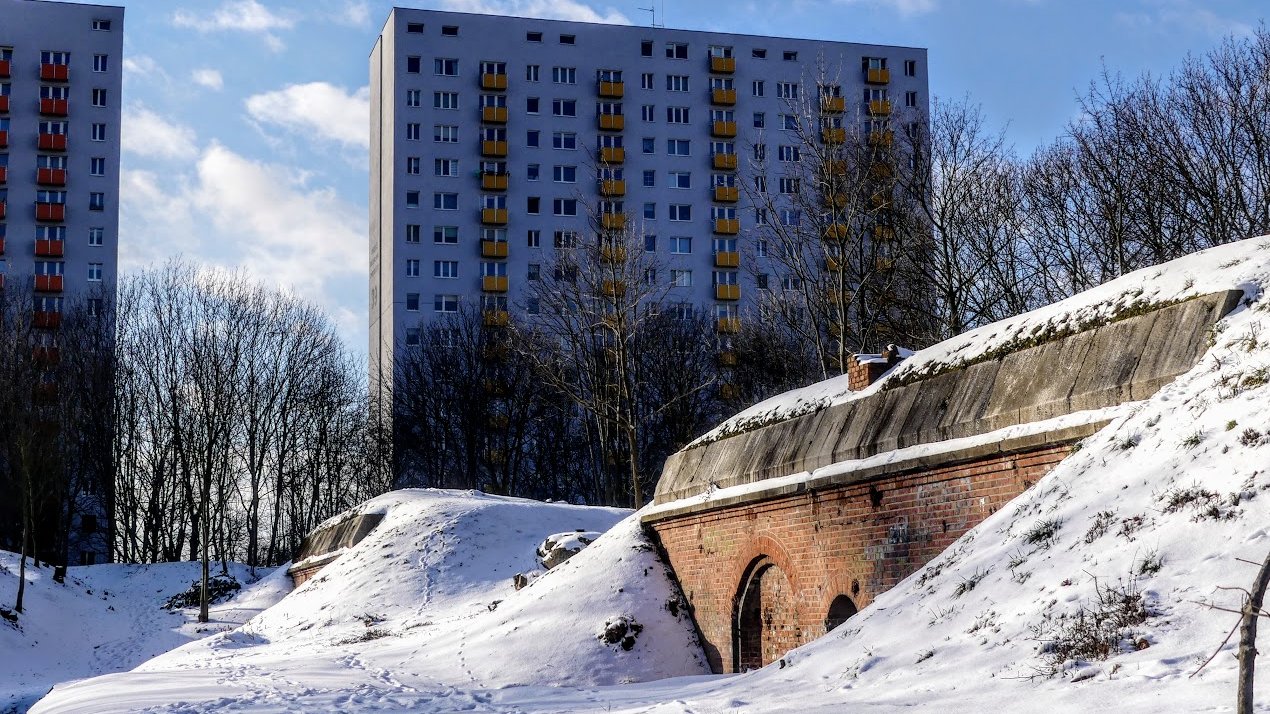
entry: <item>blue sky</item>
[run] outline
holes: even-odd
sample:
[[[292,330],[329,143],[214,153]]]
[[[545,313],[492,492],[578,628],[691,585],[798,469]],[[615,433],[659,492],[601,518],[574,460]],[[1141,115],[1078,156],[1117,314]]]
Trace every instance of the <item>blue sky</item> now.
[[[322,305],[336,318],[352,348],[365,352],[367,285],[367,56],[393,2],[377,0],[123,0],[126,13],[121,240],[121,267],[127,271],[180,254],[204,263],[244,268]],[[648,24],[651,16],[639,8],[658,3],[658,22],[677,27],[928,47],[932,95],[941,98],[969,97],[980,104],[1022,155],[1059,134],[1077,111],[1075,95],[1106,66],[1124,74],[1165,73],[1232,34],[1250,34],[1258,25],[1263,6],[1259,0],[892,0],[681,1],[661,0],[586,2],[579,0],[404,0],[397,5],[515,15]]]

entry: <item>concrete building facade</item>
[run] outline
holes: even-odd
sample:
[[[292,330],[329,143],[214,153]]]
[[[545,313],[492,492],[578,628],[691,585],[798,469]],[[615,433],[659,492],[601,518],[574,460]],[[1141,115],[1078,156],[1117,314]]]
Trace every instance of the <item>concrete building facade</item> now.
[[[60,360],[59,330],[64,310],[99,310],[114,293],[117,270],[120,167],[120,136],[124,9],[120,7],[30,0],[0,0],[0,284],[11,296],[31,294],[31,332],[43,359]],[[72,564],[100,562],[110,559],[108,496],[87,490],[71,525],[67,557]],[[55,396],[56,384],[39,386]]]
[[[764,177],[774,192],[780,180],[778,154],[794,143],[784,128],[800,92],[814,91],[831,128],[846,122],[886,120],[893,105],[923,115],[928,103],[926,53],[923,49],[633,26],[608,25],[395,8],[371,55],[370,275],[370,366],[372,383],[391,390],[393,357],[420,337],[421,328],[465,304],[479,306],[489,324],[503,324],[511,312],[531,316],[536,309],[526,287],[550,265],[554,246],[594,238],[594,220],[633,221],[661,267],[654,279],[668,281],[668,301],[713,315],[722,330],[731,329],[757,292],[757,272],[745,260],[763,261],[762,252],[744,249],[756,217],[738,184],[756,146],[766,146],[772,175]]]

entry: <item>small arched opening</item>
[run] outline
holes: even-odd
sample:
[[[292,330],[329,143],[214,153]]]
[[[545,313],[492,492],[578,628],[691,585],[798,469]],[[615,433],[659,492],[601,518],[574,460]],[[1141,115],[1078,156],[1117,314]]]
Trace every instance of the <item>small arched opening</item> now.
[[[850,597],[846,595],[838,595],[831,603],[825,621],[825,629],[827,633],[840,625],[853,616],[858,612],[858,608]]]
[[[768,557],[759,557],[747,570],[738,589],[733,639],[733,671],[740,672],[759,668],[773,661],[798,644],[798,628],[792,600],[792,590],[788,576]]]

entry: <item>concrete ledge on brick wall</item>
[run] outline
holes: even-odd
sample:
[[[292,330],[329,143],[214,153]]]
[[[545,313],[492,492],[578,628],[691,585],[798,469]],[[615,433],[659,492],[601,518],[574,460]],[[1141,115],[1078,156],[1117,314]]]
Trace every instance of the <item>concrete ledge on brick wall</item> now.
[[[346,549],[355,545],[365,538],[384,518],[384,514],[358,514],[327,527],[316,530],[308,535],[302,543],[294,563],[287,571],[296,587],[312,577],[325,566],[339,557]]]
[[[821,469],[821,473],[808,473],[805,477],[775,480],[770,486],[747,488],[736,494],[721,493],[708,499],[690,498],[655,506],[640,518],[644,524],[648,524],[705,512],[761,502],[806,493],[901,476],[910,473],[980,461],[987,458],[1034,451],[1039,448],[1070,445],[1095,433],[1108,423],[1108,418],[976,444],[962,448],[917,455],[876,464],[864,462],[858,464],[846,463],[839,468],[832,465]]]
[[[1196,364],[1205,349],[1208,329],[1238,304],[1243,292],[1235,290],[1209,294],[1105,324],[924,379],[882,390],[867,396],[680,451],[667,459],[653,502],[663,504],[702,494],[713,489],[749,484],[918,445],[983,435],[997,430],[1145,399]]]

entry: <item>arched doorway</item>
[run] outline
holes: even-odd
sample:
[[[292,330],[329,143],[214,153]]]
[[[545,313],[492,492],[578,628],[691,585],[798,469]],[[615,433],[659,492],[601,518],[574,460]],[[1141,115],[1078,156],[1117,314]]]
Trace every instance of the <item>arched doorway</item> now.
[[[825,620],[825,629],[827,633],[835,628],[843,623],[858,612],[858,608],[850,597],[846,595],[838,595],[831,603],[828,613]]]
[[[751,565],[738,590],[733,642],[733,671],[740,672],[761,667],[775,660],[791,649],[799,645],[799,630],[792,599],[792,589],[787,575],[767,557],[760,557]]]

